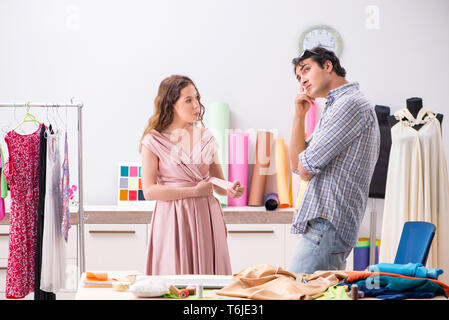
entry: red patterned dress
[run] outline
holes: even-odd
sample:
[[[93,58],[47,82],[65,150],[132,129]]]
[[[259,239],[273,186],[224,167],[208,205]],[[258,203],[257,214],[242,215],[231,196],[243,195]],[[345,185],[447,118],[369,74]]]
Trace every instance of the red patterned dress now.
[[[37,221],[37,215],[39,195],[39,152],[40,132],[42,124],[40,124],[38,129],[33,133],[26,135],[21,135],[14,131],[8,132],[5,137],[5,141],[8,147],[9,157],[4,169],[5,177],[10,187],[11,193],[11,202],[9,240],[9,252],[6,276],[6,298],[23,298],[34,290],[35,260]]]

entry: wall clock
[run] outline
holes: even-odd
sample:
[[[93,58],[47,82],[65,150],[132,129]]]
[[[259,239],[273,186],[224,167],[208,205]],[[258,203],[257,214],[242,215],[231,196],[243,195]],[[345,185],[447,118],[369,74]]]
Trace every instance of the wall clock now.
[[[316,46],[320,46],[324,48],[333,51],[338,57],[341,54],[343,45],[341,36],[336,30],[328,26],[324,25],[316,25],[309,28],[302,33],[299,40],[299,49],[300,53],[307,49],[311,49]]]

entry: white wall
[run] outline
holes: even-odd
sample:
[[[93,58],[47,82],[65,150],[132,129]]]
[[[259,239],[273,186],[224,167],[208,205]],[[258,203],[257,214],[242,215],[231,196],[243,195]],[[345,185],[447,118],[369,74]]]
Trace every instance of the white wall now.
[[[292,72],[291,59],[298,54],[298,38],[303,30],[314,24],[326,24],[341,32],[344,44],[341,62],[346,69],[348,80],[359,82],[362,89],[374,104],[388,105],[394,111],[405,106],[405,99],[415,96],[422,97],[426,107],[449,116],[446,108],[449,67],[448,58],[449,0],[414,1],[406,0],[285,1],[273,0],[203,0],[118,1],[2,0],[0,6],[0,101],[67,101],[73,96],[84,102],[84,196],[86,205],[115,204],[117,193],[117,162],[122,161],[139,161],[138,142],[148,118],[153,110],[153,102],[160,80],[172,74],[186,74],[195,81],[205,105],[213,101],[227,101],[231,106],[231,128],[276,129],[288,145],[294,99],[298,86]],[[369,15],[366,9],[371,4],[379,9],[379,29],[367,29],[366,24]],[[11,112],[1,111],[3,129],[7,130],[16,122]],[[445,117],[443,133],[447,153],[449,126]],[[72,177],[76,183],[76,152],[71,158]],[[76,137],[72,135],[69,147],[72,155],[76,150]],[[269,180],[267,192],[276,190],[274,175]],[[69,114],[69,132],[75,132],[76,125]],[[255,151],[253,141],[250,152]]]

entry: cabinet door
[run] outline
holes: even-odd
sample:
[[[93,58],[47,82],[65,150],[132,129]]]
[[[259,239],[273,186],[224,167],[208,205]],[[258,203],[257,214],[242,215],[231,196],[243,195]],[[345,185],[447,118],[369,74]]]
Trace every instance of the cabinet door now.
[[[291,263],[291,261],[294,255],[297,243],[298,236],[297,234],[293,234],[290,232],[291,226],[291,224],[286,224],[285,227],[285,240],[286,238],[285,245],[285,266],[286,270],[289,270],[289,267]]]
[[[228,235],[227,239],[229,248],[231,262],[232,272],[236,273],[246,268],[259,264],[269,264],[275,267],[284,266],[284,225],[280,224],[227,224]]]
[[[146,224],[85,224],[85,257],[86,271],[138,271],[143,273],[145,271],[146,257]]]

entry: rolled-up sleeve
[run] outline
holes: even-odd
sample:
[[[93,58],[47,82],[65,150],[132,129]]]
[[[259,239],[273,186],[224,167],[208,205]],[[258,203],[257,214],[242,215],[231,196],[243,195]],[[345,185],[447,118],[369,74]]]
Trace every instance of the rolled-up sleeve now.
[[[367,126],[370,120],[365,111],[360,111],[354,103],[347,102],[340,105],[341,106],[334,105],[328,116],[328,120],[323,123],[318,130],[314,132],[314,137],[310,144],[303,152],[299,154],[299,159],[304,169],[314,175],[319,174],[330,162],[333,159],[344,150],[349,147],[354,140]]]

